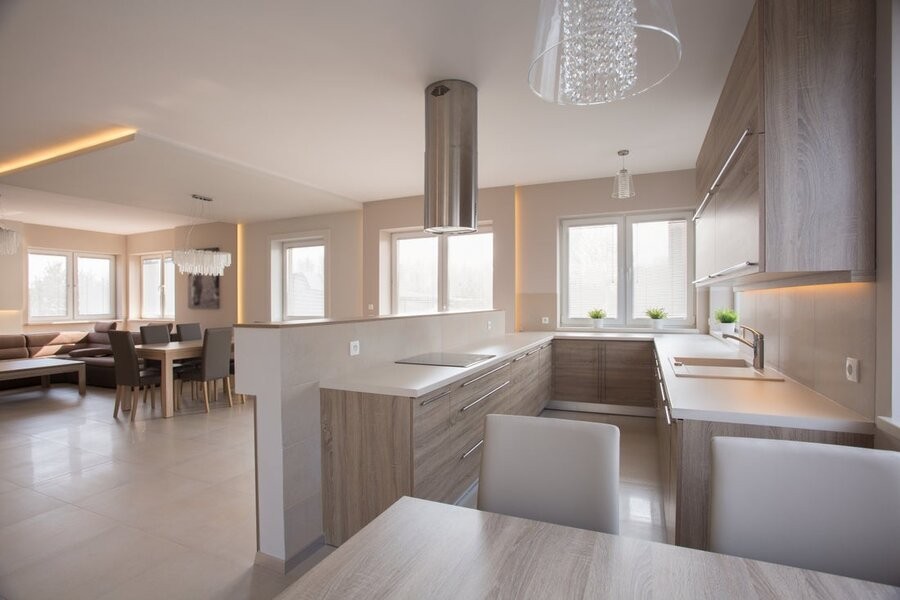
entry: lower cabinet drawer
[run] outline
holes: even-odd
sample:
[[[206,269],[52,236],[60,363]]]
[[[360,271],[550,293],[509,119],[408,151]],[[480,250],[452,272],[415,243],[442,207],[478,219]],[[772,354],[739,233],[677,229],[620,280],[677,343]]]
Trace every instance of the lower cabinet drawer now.
[[[449,490],[446,501],[454,502],[467,491],[479,476],[483,445],[483,436],[473,436],[458,446],[460,450],[454,453],[451,458],[451,465],[449,473]]]

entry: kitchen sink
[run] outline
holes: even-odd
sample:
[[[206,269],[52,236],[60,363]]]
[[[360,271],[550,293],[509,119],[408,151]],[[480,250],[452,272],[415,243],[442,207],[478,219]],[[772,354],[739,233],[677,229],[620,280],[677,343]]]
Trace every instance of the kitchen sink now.
[[[783,377],[776,372],[769,369],[757,370],[753,368],[752,364],[743,359],[707,357],[697,357],[678,356],[669,358],[674,372],[677,377],[685,377],[719,379],[734,379],[768,381],[784,381]]]

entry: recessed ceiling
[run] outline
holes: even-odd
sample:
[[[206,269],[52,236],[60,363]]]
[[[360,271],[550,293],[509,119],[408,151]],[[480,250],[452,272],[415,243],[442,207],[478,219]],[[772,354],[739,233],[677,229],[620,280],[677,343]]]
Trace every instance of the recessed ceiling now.
[[[562,107],[542,102],[526,84],[539,0],[458,0],[305,2],[276,0],[260,3],[235,1],[147,2],[44,0],[8,0],[0,3],[0,81],[4,82],[0,115],[0,161],[113,125],[136,127],[140,132],[233,164],[251,187],[267,176],[312,192],[297,199],[295,215],[343,210],[360,201],[420,194],[423,186],[424,110],[423,90],[429,82],[444,78],[465,78],[479,87],[479,178],[481,187],[591,178],[611,175],[619,167],[616,149],[630,147],[629,169],[637,173],[692,168],[753,2],[749,0],[672,0],[683,44],[683,61],[675,73],[660,85],[627,101],[591,107]],[[102,200],[103,182],[80,181],[78,190],[67,187],[74,174],[59,163],[19,174],[5,183]],[[281,212],[283,197],[273,199],[254,193],[253,215],[235,213],[227,218],[258,221]],[[141,185],[138,167],[122,157],[120,165]],[[136,160],[141,137],[119,153]],[[147,208],[146,191],[135,190],[130,201]],[[171,210],[168,197],[156,208]],[[90,161],[92,154],[64,162]]]

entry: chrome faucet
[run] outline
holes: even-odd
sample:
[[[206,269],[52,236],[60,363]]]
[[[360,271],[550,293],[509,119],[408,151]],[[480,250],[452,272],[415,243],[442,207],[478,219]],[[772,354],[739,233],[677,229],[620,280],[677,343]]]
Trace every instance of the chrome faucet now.
[[[744,325],[739,325],[741,332],[741,336],[727,333],[722,334],[724,338],[734,339],[753,349],[753,368],[760,371],[764,369],[764,336],[760,331]],[[748,342],[745,338],[746,332],[750,332],[753,337],[753,342]]]

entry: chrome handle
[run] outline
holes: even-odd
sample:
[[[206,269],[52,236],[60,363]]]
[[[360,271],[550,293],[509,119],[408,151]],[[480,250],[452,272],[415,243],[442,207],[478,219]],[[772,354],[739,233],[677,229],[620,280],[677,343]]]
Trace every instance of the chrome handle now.
[[[450,391],[449,390],[439,395],[429,399],[427,399],[421,402],[420,405],[422,407],[426,406],[433,402],[445,397],[449,395]]]
[[[540,350],[540,348],[536,348],[536,349],[530,351],[526,353],[526,356],[530,356],[534,354]]]
[[[751,261],[745,261],[725,268],[717,272],[710,275],[709,277],[712,278],[720,277],[725,274],[737,270],[753,266],[756,266],[760,263]]]
[[[482,379],[504,368],[511,363],[507,362],[477,377],[462,384],[461,387],[465,387]]]
[[[484,441],[484,439],[483,439],[478,442],[471,448],[462,454],[461,459],[461,460],[465,459],[483,445]]]
[[[718,173],[704,199],[692,218],[693,222],[697,220],[705,207],[710,196],[715,193],[717,187],[721,179],[746,139],[753,132],[748,128],[743,131],[740,137]]]
[[[528,355],[528,353],[527,353],[519,356],[512,360],[513,363],[517,362],[527,357]]]
[[[661,379],[659,382],[659,386],[661,394],[664,404],[668,404],[668,399],[666,391],[664,385],[664,384]]]
[[[549,342],[545,344],[541,346],[540,346],[539,350],[541,350],[551,346],[553,342]]]
[[[665,404],[663,405],[666,418],[667,425],[671,426],[672,422],[670,411],[667,403],[663,403]]]
[[[511,382],[508,380],[497,387],[469,404],[461,408],[459,412],[464,412],[481,402],[496,392],[503,388],[507,386]]]
[[[713,278],[713,276],[712,275],[708,275],[703,277],[702,277],[692,281],[692,285],[696,285],[697,284]]]

